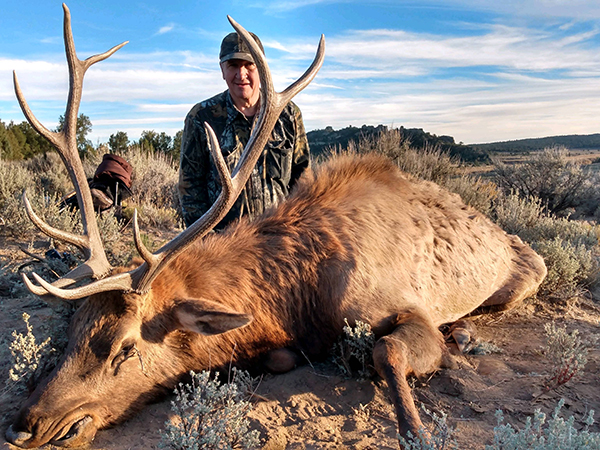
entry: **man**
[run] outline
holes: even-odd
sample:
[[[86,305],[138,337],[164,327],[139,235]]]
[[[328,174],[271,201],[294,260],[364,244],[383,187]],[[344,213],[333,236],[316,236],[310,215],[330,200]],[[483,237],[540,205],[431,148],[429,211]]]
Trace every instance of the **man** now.
[[[216,200],[221,190],[218,173],[211,158],[203,125],[206,121],[215,132],[225,159],[231,172],[235,166],[250,136],[253,125],[257,118],[260,106],[259,74],[247,45],[237,33],[231,33],[223,39],[219,56],[222,75],[228,87],[226,91],[194,106],[186,117],[182,140],[180,167],[179,191],[185,225],[189,226],[205,213]],[[285,198],[303,171],[309,166],[310,160],[308,144],[300,109],[291,101],[284,109],[275,126],[270,139],[250,178],[235,204],[224,219],[214,228],[221,229],[244,214],[253,219]],[[263,52],[263,47],[258,37],[251,33]]]

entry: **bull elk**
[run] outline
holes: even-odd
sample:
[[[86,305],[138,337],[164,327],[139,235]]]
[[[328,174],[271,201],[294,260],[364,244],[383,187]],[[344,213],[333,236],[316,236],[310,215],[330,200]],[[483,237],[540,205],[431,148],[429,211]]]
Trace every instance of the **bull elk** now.
[[[293,369],[300,353],[315,359],[325,355],[341,333],[344,320],[370,322],[377,338],[373,356],[376,370],[387,381],[401,434],[416,433],[422,425],[405,377],[433,372],[440,365],[446,349],[438,327],[470,314],[508,309],[535,292],[547,272],[542,259],[518,238],[507,234],[452,194],[431,183],[411,180],[386,159],[374,155],[337,157],[304,175],[289,198],[254,221],[241,220],[220,233],[207,234],[227,212],[243,188],[283,107],[314,78],[324,59],[324,40],[322,36],[314,62],[302,77],[280,94],[274,91],[268,66],[252,37],[230,17],[229,21],[250,47],[261,77],[261,108],[257,126],[236,168],[230,175],[213,132],[207,127],[212,157],[220,173],[222,191],[217,201],[203,217],[153,254],[144,247],[134,215],[134,241],[144,262],[135,270],[113,269],[105,256],[94,215],[92,201],[75,142],[75,129],[84,73],[94,63],[105,59],[126,43],[81,62],[76,56],[67,7],[63,5],[65,45],[71,81],[63,131],[50,133],[30,112],[15,76],[15,91],[24,113],[32,126],[56,146],[75,185],[83,219],[84,235],[73,235],[50,227],[36,216],[24,195],[28,216],[45,234],[79,247],[87,261],[59,280],[49,284],[34,273],[37,285],[24,276],[28,288],[37,295],[50,294],[68,300],[87,298],[71,320],[68,346],[57,367],[33,392],[6,433],[9,442],[26,449],[49,443],[70,448],[93,440],[97,430],[123,420],[160,395],[169,391],[191,370],[226,367],[232,360],[238,367],[280,372]],[[89,278],[89,284],[72,286]]]

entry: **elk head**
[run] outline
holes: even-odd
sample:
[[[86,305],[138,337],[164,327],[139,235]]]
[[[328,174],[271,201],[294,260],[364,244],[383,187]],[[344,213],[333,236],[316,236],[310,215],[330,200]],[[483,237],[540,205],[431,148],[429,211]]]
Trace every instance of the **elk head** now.
[[[145,248],[141,240],[136,213],[133,221],[135,246],[145,262],[131,272],[110,267],[99,234],[90,191],[76,146],[76,124],[85,71],[93,64],[107,58],[128,42],[123,43],[105,52],[82,61],[77,58],[71,29],[69,9],[64,5],[64,37],[70,77],[70,86],[63,131],[50,132],[35,117],[29,109],[14,74],[15,91],[24,114],[33,127],[56,147],[75,186],[82,217],[83,235],[74,235],[49,226],[36,215],[24,194],[25,208],[30,218],[39,229],[49,236],[79,247],[87,261],[51,284],[34,274],[37,285],[24,275],[25,284],[36,295],[50,294],[65,300],[87,298],[75,315],[69,328],[69,344],[59,364],[44,382],[38,386],[6,433],[7,439],[18,447],[31,448],[48,443],[68,447],[79,446],[93,439],[97,429],[122,420],[162,392],[172,389],[181,376],[190,370],[190,360],[194,360],[193,367],[215,367],[214,353],[210,351],[216,337],[227,339],[227,331],[240,329],[253,320],[251,315],[209,300],[211,291],[221,287],[201,284],[194,289],[169,282],[178,276],[177,260],[185,250],[208,233],[225,215],[232,206],[246,183],[282,110],[290,99],[310,83],[322,64],[324,56],[324,37],[320,42],[315,60],[302,77],[281,93],[275,92],[266,61],[258,46],[246,30],[229,17],[231,24],[248,44],[259,71],[261,84],[261,106],[257,124],[237,166],[230,175],[213,130],[205,124],[211,153],[220,175],[222,191],[214,205],[195,223],[154,253]],[[191,344],[199,336],[206,340],[199,349]],[[89,283],[76,287],[71,285],[89,279]]]

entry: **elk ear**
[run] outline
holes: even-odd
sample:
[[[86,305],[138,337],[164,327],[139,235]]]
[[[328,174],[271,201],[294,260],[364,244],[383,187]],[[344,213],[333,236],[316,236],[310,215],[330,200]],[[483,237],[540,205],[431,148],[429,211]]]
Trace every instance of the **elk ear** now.
[[[253,320],[253,315],[239,312],[212,301],[201,299],[186,299],[176,301],[172,310],[177,329],[193,332],[204,335],[214,335],[245,326]]]

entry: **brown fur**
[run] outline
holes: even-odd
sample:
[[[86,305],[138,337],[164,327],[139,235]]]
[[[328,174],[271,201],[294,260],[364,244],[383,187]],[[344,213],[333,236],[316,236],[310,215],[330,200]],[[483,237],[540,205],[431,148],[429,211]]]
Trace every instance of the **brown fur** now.
[[[184,253],[158,276],[147,295],[109,293],[90,296],[73,320],[70,343],[61,364],[25,405],[12,429],[33,435],[22,439],[23,446],[38,446],[67,431],[71,412],[92,416],[96,429],[118,421],[142,407],[159,392],[171,389],[187,372],[226,366],[231,361],[245,369],[262,365],[276,371],[292,369],[302,352],[311,359],[325,355],[341,332],[345,317],[351,323],[359,320],[370,323],[379,339],[374,352],[375,367],[388,383],[402,433],[417,431],[420,423],[405,377],[408,373],[421,374],[436,370],[444,358],[443,340],[437,328],[482,308],[510,307],[535,292],[547,272],[542,259],[516,237],[508,235],[476,211],[464,205],[458,197],[431,183],[409,180],[389,160],[373,155],[340,157],[305,175],[289,199],[254,222],[242,221],[219,234],[211,234]],[[135,359],[119,356],[134,342],[144,366]]]

